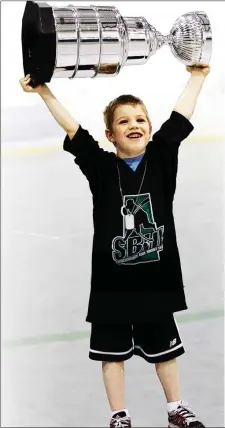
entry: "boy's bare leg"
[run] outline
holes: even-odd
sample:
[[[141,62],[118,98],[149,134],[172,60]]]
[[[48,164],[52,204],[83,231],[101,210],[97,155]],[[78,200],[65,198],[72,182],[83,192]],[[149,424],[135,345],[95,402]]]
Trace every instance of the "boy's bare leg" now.
[[[120,362],[102,362],[102,366],[103,378],[106,391],[110,406],[112,411],[120,410],[125,408],[124,385],[124,361]]]
[[[155,364],[156,371],[163,388],[167,401],[168,402],[177,401],[181,400],[181,395],[179,382],[178,367],[176,359],[174,359],[166,362],[158,363]]]

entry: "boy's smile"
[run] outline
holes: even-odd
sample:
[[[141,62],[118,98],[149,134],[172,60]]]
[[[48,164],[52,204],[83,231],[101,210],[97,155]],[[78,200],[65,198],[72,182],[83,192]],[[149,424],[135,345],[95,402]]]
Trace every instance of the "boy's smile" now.
[[[114,118],[112,128],[112,132],[106,129],[106,135],[109,140],[114,144],[117,150],[117,156],[124,158],[134,157],[139,155],[145,152],[145,148],[150,138],[151,133],[151,129],[148,121],[144,111],[141,105],[134,106],[129,104],[121,105],[117,107],[114,113]]]

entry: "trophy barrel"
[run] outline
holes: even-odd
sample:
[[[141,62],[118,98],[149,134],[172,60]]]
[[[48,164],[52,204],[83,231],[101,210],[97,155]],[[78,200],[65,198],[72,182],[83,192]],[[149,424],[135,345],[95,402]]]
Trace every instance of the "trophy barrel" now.
[[[65,77],[74,78],[116,76],[124,65],[134,65],[144,64],[147,60],[149,56],[149,52],[155,47],[155,41],[153,36],[149,31],[148,22],[142,17],[122,17],[116,7],[112,6],[76,6],[70,5],[65,7],[54,7],[53,10],[56,32],[56,59],[55,68],[53,72],[53,77]]]
[[[115,7],[76,6],[70,5],[65,7],[53,7],[53,13],[56,27],[57,45],[56,62],[53,76],[58,78],[63,77],[74,78],[95,77],[98,75],[104,76],[111,75],[117,75],[121,67],[123,58],[125,41],[125,29],[120,14]]]
[[[131,18],[127,17],[123,18],[114,6],[77,6],[70,5],[63,7],[51,7],[46,3],[27,1],[23,17],[22,31],[23,62],[25,75],[31,73],[31,80],[41,83],[48,82],[53,78],[74,78],[116,76],[124,65],[144,64],[152,53],[156,51],[157,42],[154,33],[150,31],[147,21],[143,17]]]

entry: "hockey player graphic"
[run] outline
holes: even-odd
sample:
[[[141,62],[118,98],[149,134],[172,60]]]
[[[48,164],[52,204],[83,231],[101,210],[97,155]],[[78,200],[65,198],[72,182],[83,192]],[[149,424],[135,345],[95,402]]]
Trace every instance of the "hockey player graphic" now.
[[[135,228],[138,233],[141,234],[142,227],[147,228],[152,228],[152,231],[156,229],[155,223],[149,221],[148,217],[148,213],[142,209],[143,205],[148,202],[148,198],[147,198],[139,205],[136,204],[133,199],[130,198],[125,201],[125,205],[122,206],[121,211],[121,212],[125,219],[125,233],[124,240],[127,240],[133,229]]]
[[[123,217],[123,237],[118,236],[113,239],[112,246],[113,251],[112,256],[114,261],[119,264],[131,264],[144,263],[159,260],[159,251],[162,251],[163,247],[163,239],[164,225],[158,228],[154,220],[150,195],[151,194],[147,193],[146,194],[136,195],[125,195],[121,209],[121,213]]]

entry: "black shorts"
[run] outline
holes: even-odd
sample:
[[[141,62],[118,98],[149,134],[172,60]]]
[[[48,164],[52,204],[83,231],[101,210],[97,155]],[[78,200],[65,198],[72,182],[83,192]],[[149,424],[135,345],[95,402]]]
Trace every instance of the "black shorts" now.
[[[164,315],[162,320],[153,321],[147,324],[123,325],[104,325],[92,323],[91,331],[89,359],[100,361],[122,361],[130,359],[134,354],[144,358],[148,363],[157,363],[167,361],[175,358],[185,353],[179,332],[177,324],[173,314]]]

